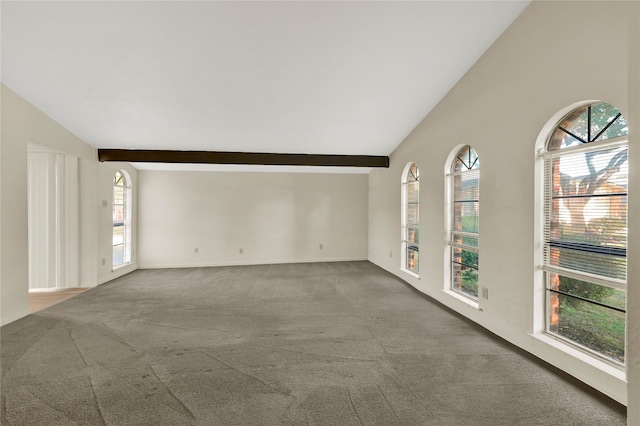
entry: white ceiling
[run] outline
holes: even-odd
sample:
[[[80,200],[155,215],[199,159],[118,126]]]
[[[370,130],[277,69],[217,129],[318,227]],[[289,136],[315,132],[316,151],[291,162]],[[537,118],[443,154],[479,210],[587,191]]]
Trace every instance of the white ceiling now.
[[[529,1],[319,2],[225,2],[149,1],[21,2],[1,1],[1,81],[95,148],[161,149],[332,154],[389,155],[486,50],[527,5]]]

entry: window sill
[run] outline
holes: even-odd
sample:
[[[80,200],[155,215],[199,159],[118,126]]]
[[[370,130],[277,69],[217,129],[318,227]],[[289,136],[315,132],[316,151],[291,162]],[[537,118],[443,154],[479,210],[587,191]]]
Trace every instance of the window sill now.
[[[128,262],[115,266],[113,266],[111,271],[114,272],[124,269],[127,267],[132,265],[132,262]]]
[[[470,307],[479,311],[482,311],[482,309],[477,301],[475,301],[456,292],[449,289],[444,289],[443,292],[452,297],[464,303]]]
[[[415,278],[420,279],[420,276],[414,272],[411,271],[403,268],[400,268],[401,271]]]
[[[541,332],[539,333],[529,334],[539,341],[581,361],[621,381],[626,382],[626,375],[624,366],[617,365],[612,362],[608,362],[586,352],[546,333]]]

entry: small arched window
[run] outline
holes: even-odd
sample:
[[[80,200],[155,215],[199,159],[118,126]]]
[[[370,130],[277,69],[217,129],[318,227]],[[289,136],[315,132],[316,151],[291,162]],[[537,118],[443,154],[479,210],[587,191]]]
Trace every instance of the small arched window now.
[[[112,263],[114,267],[129,263],[131,262],[131,228],[130,224],[131,218],[131,189],[130,180],[125,171],[116,171],[113,181],[113,251]]]
[[[590,352],[623,364],[625,354],[627,243],[627,191],[628,183],[627,138],[628,131],[625,119],[616,108],[606,103],[598,102],[577,108],[562,118],[553,130],[540,157],[544,170],[541,187],[544,192],[544,216],[542,234],[542,266],[546,296],[546,332]]]
[[[405,169],[402,181],[402,208],[403,212],[402,217],[402,268],[417,275],[419,272],[419,181],[420,175],[419,170],[415,163],[409,163]]]
[[[467,145],[459,149],[452,162],[449,177],[449,184],[450,192],[449,196],[450,216],[449,237],[451,273],[451,290],[473,299],[478,299],[479,244],[479,160],[476,151],[471,147]]]

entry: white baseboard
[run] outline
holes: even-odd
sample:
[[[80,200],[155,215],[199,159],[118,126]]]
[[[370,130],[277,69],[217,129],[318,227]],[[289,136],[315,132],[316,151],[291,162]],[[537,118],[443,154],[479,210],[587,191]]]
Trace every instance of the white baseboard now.
[[[113,280],[130,273],[133,272],[139,268],[137,264],[132,263],[112,271],[109,275],[98,280],[97,285],[100,285]]]
[[[367,261],[367,257],[349,257],[347,258],[324,258],[302,259],[287,259],[265,260],[252,260],[240,262],[236,261],[220,262],[178,263],[180,264],[140,264],[137,269],[157,269],[180,268],[220,267],[223,266],[238,266],[261,265],[276,264],[299,263],[313,263],[334,262]]]
[[[3,317],[0,321],[0,326],[3,326],[15,321],[26,316],[30,313],[28,309],[26,310],[21,312],[17,314],[6,317]]]

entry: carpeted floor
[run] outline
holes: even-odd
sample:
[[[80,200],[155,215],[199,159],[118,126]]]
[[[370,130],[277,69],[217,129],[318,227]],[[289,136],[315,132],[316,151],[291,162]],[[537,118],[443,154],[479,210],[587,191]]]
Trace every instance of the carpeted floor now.
[[[358,425],[625,425],[625,408],[519,350],[417,293],[398,279],[367,262],[328,263],[137,271],[1,328],[2,394],[1,424],[6,425]]]

